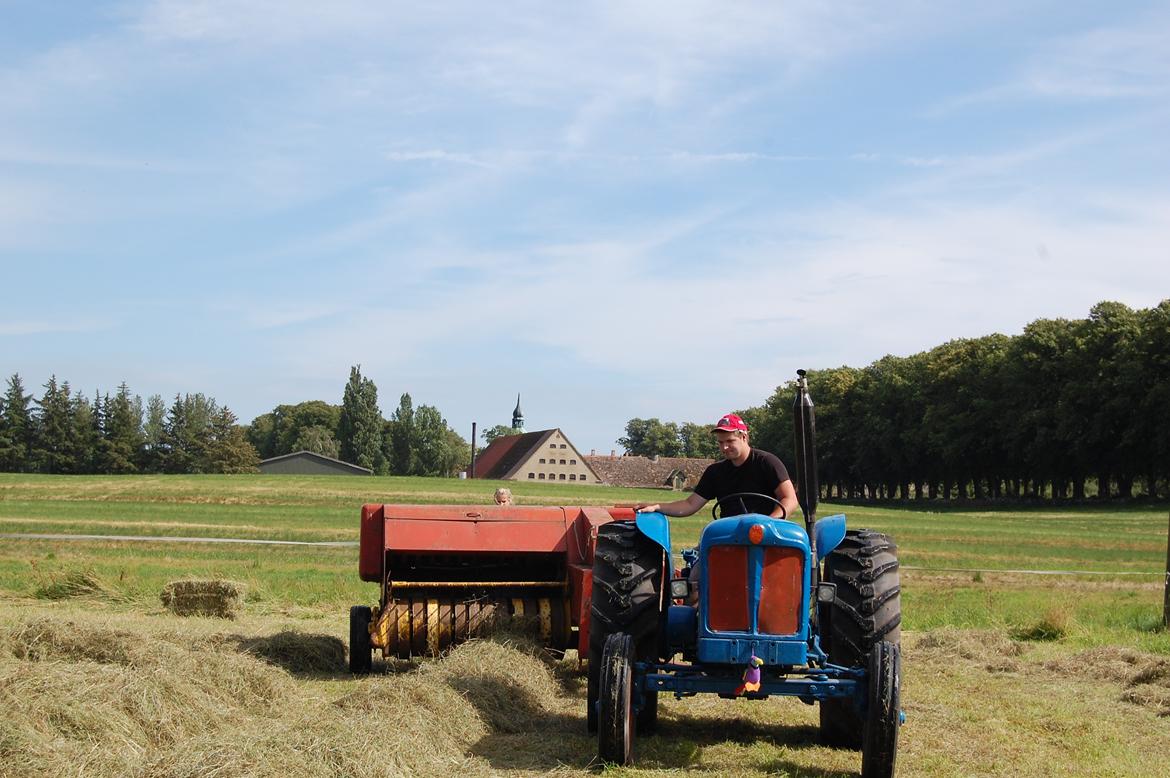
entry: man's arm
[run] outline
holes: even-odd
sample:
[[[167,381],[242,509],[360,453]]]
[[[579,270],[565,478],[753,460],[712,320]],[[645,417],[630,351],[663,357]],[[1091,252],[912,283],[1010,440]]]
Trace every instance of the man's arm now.
[[[780,482],[775,491],[775,495],[783,509],[787,518],[792,519],[799,506],[793,483],[790,479]],[[769,514],[773,517],[779,517],[782,512],[780,507],[778,506]]]
[[[696,493],[692,492],[687,498],[663,504],[640,504],[635,507],[638,512],[660,512],[667,516],[682,517],[693,515],[709,501]]]

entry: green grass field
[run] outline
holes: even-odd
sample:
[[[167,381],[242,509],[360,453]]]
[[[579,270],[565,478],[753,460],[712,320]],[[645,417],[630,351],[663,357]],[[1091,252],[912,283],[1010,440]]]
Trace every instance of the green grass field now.
[[[1170,653],[1166,634],[1159,632],[1161,575],[1165,565],[1167,516],[1163,509],[1102,510],[1089,508],[936,512],[912,509],[821,505],[819,515],[845,511],[850,527],[867,526],[895,536],[903,565],[905,623],[908,629],[1005,627],[1020,629],[1058,611],[1075,626],[1083,641],[1094,644],[1115,639],[1114,631],[1124,631],[1127,642]],[[0,474],[0,533],[67,533],[105,535],[212,537],[309,541],[356,541],[360,506],[367,502],[482,504],[488,502],[497,482],[448,479],[261,476],[54,477]],[[356,579],[356,549],[329,547],[62,541],[6,539],[0,557],[0,590],[17,596],[30,594],[48,578],[70,570],[89,569],[138,602],[153,600],[165,582],[179,576],[226,577],[248,583],[252,603],[274,608],[325,606],[339,608],[376,598],[375,588]],[[509,483],[519,505],[609,505],[671,498],[671,492],[569,485]],[[695,544],[710,514],[671,520],[676,550]],[[1013,570],[1082,571],[1083,575],[1038,576]]]
[[[376,601],[377,587],[357,580],[356,548],[155,542],[34,540],[4,537],[0,553],[0,776],[339,775],[585,775],[597,772],[594,740],[584,735],[582,681],[571,660],[550,667],[510,648],[470,645],[450,658],[398,665],[364,680],[348,676],[342,660],[349,605]],[[1165,775],[1170,742],[1170,634],[1160,626],[1168,523],[1166,509],[925,510],[821,505],[820,515],[845,511],[851,527],[870,526],[897,538],[902,564],[904,706],[909,719],[900,739],[899,776]],[[255,476],[49,477],[0,474],[0,532],[331,541],[356,541],[360,506],[367,502],[482,504],[489,502],[496,482],[389,478]],[[790,700],[752,704],[701,697],[663,702],[662,736],[639,741],[637,766],[604,771],[613,775],[853,775],[858,755],[816,744],[816,710]],[[157,596],[166,581],[189,577],[227,578],[247,584],[245,614],[236,622],[178,618],[163,611]],[[670,499],[670,492],[546,484],[509,484],[519,504],[601,505]],[[709,514],[672,520],[675,550],[695,544]],[[313,673],[296,669],[275,644],[303,654],[325,646],[333,649]],[[56,600],[82,571],[101,586]],[[446,733],[446,744],[434,744],[427,728]],[[1020,571],[1078,571],[1043,576]]]

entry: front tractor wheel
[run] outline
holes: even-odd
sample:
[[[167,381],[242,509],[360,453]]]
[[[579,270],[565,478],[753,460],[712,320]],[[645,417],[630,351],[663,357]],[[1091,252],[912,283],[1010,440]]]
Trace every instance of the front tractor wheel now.
[[[892,778],[895,766],[898,734],[901,713],[900,704],[900,651],[898,646],[886,641],[882,641],[874,646],[870,654],[867,683],[868,689],[868,706],[865,719],[862,755],[862,778]]]
[[[866,667],[875,646],[884,640],[897,648],[900,643],[900,580],[896,546],[890,536],[869,530],[850,530],[841,543],[826,559],[823,580],[837,585],[834,603],[819,610],[819,627],[822,647],[828,654],[830,663],[847,667]],[[864,719],[849,699],[827,699],[819,705],[821,740],[830,745],[855,749],[863,748]]]
[[[614,633],[607,638],[603,651],[600,670],[598,716],[599,757],[604,762],[622,765],[628,764],[631,758],[635,727],[633,710],[634,656],[632,637],[624,633]]]
[[[636,660],[648,661],[655,659],[662,614],[662,594],[665,560],[664,549],[641,533],[633,522],[617,521],[599,527],[595,549],[592,579],[587,696],[587,728],[589,733],[597,732],[600,676],[604,647],[610,634],[624,633],[632,640]],[[657,720],[657,698],[639,714],[638,727],[644,734],[653,731]]]
[[[367,606],[353,606],[350,611],[349,669],[351,673],[359,675],[369,674],[372,667],[372,649],[369,629],[372,618],[372,609]]]

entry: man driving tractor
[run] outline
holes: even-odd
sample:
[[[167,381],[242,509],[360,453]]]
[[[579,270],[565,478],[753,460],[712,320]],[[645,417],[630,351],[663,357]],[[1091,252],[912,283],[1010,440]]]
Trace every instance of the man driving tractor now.
[[[691,494],[687,498],[663,504],[638,504],[636,510],[642,512],[659,512],[668,516],[683,517],[695,514],[711,499],[720,500],[730,495],[750,493],[775,497],[776,502],[759,497],[741,496],[721,504],[722,515],[726,517],[749,513],[756,513],[777,517],[790,517],[798,505],[795,489],[784,464],[772,453],[750,447],[748,426],[738,414],[730,413],[720,418],[713,430],[724,459],[707,467]],[[691,589],[687,602],[692,605],[697,602],[700,573],[697,563],[690,571]]]
[[[758,513],[775,517],[791,516],[798,506],[795,489],[784,464],[774,454],[750,447],[748,426],[738,414],[730,413],[721,418],[712,430],[724,459],[707,467],[691,494],[687,498],[663,504],[641,503],[635,508],[642,512],[659,512],[667,516],[682,517],[693,515],[712,499],[718,500],[729,495],[740,493],[755,493],[775,497],[779,504],[771,501],[746,497],[729,501],[722,506],[722,516],[732,516],[747,513]]]

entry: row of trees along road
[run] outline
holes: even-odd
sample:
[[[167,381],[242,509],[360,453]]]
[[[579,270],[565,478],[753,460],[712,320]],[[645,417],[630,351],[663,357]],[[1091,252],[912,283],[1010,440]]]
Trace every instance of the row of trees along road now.
[[[303,450],[307,450],[371,469],[378,474],[429,476],[451,476],[470,461],[470,444],[450,427],[437,408],[424,404],[414,408],[410,393],[404,393],[390,419],[385,419],[379,410],[377,388],[372,380],[361,375],[360,366],[353,366],[339,406],[319,401],[277,406],[274,410],[255,418],[246,430],[248,439],[263,459]]]
[[[423,475],[451,475],[470,459],[470,446],[450,428],[436,408],[425,405],[414,408],[409,394],[404,394],[391,420],[383,419],[377,405],[377,387],[353,367],[340,406],[317,401],[281,406],[241,427],[231,410],[202,394],[176,395],[169,409],[158,394],[144,402],[123,383],[113,397],[97,393],[92,401],[51,376],[40,399],[26,393],[20,374],[12,375],[0,404],[0,472],[31,472],[61,474],[199,473],[256,472],[259,460],[304,449],[367,467],[380,474]]]
[[[1170,299],[1153,308],[1135,310],[1115,301],[1096,304],[1085,319],[1040,319],[1028,324],[1020,335],[955,340],[909,357],[886,356],[863,368],[847,367],[810,371],[807,377],[816,408],[820,484],[825,497],[868,499],[1058,498],[1168,496],[1170,488]],[[751,427],[753,443],[792,464],[792,404],[796,384],[788,381],[761,405],[741,412]],[[647,448],[635,433],[646,425],[635,418],[621,442],[630,453],[671,455],[678,443]]]

